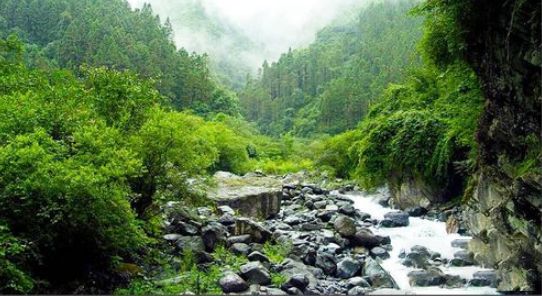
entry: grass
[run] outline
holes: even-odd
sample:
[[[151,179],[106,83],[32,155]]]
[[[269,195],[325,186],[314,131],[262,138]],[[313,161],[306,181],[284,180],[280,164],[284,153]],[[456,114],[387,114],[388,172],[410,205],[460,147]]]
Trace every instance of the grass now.
[[[263,251],[264,253],[269,259],[272,263],[279,264],[284,261],[291,252],[293,246],[289,243],[281,244],[271,244],[270,242],[266,242],[263,247]]]

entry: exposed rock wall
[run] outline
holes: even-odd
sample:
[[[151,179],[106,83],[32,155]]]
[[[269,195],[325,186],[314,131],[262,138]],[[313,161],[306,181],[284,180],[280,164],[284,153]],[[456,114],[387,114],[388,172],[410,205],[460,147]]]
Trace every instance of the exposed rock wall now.
[[[542,267],[541,213],[542,205],[542,178],[539,172],[518,175],[508,168],[523,161],[529,148],[529,136],[541,139],[541,67],[542,63],[541,42],[541,5],[539,0],[519,0],[513,1],[480,0],[471,2],[473,6],[466,14],[462,27],[466,32],[466,57],[480,78],[486,101],[485,111],[481,119],[477,137],[480,145],[480,170],[477,184],[465,215],[475,239],[470,248],[476,253],[477,259],[498,269],[501,280],[499,289],[505,291],[521,290],[526,291],[540,290]]]

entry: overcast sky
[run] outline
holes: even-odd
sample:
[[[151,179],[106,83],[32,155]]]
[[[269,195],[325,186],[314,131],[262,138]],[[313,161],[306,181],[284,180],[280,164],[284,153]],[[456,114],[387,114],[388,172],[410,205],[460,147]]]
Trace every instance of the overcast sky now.
[[[267,51],[259,57],[259,65],[265,59],[274,60],[282,53],[287,51],[289,47],[297,48],[308,44],[314,40],[315,33],[333,20],[353,7],[368,0],[201,0],[209,14],[222,18],[236,25],[251,39],[258,44],[263,44]],[[155,11],[163,17],[174,16],[175,12],[168,7],[177,0],[127,0],[135,7],[140,7],[146,2],[151,3]],[[177,44],[190,50],[202,51],[201,48],[190,48],[190,44]],[[212,51],[212,49],[202,49],[207,51]]]

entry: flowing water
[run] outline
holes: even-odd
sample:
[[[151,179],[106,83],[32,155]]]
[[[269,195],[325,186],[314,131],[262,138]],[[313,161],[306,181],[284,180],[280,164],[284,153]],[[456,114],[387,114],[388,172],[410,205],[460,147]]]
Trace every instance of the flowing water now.
[[[428,250],[440,253],[442,258],[451,259],[454,257],[454,253],[462,249],[452,247],[452,241],[462,238],[462,239],[469,238],[458,234],[447,234],[445,222],[435,221],[419,218],[410,217],[410,225],[406,227],[390,228],[385,228],[373,227],[372,231],[376,234],[390,237],[393,249],[390,253],[390,258],[382,261],[382,267],[387,270],[394,279],[399,287],[402,293],[407,294],[481,294],[498,294],[496,289],[488,287],[443,288],[437,287],[413,287],[409,284],[408,273],[417,269],[402,265],[399,256],[402,250],[409,251],[412,246],[419,245],[426,247]],[[345,194],[355,202],[355,207],[363,212],[371,214],[372,218],[382,220],[385,214],[395,210],[381,206],[378,202],[386,194],[385,190],[381,190],[376,193],[370,194],[356,192]],[[467,267],[440,267],[445,274],[457,275],[467,280],[472,279],[474,272],[487,270],[480,266],[471,266]]]

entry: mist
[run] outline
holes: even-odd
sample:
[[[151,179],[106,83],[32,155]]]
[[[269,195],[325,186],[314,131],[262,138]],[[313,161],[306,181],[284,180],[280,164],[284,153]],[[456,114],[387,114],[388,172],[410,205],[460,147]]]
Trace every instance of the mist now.
[[[235,59],[255,71],[265,60],[274,61],[290,48],[297,48],[305,46],[313,41],[317,32],[338,17],[348,13],[369,0],[220,0],[128,0],[133,8],[139,8],[145,3],[150,3],[156,13],[160,15],[163,20],[170,17],[175,33],[175,41],[177,46],[201,53],[208,53],[212,59],[219,60],[237,50]],[[182,11],[186,3],[197,3],[201,3],[207,17],[217,22],[218,26],[227,28],[222,35],[214,35],[200,28],[187,26],[187,20],[182,17],[186,12]],[[240,39],[245,40],[249,45],[240,45]],[[232,32],[238,35],[234,39]]]

